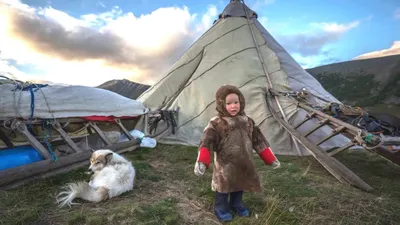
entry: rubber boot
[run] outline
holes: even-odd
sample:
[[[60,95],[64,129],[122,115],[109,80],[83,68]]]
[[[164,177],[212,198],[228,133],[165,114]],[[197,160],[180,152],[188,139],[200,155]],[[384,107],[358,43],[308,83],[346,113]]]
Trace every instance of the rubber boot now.
[[[250,215],[250,211],[249,210],[244,204],[242,200],[243,195],[243,191],[237,191],[239,192],[234,192],[230,193],[230,199],[229,203],[230,207],[232,210],[233,211],[240,216],[244,217],[248,217]]]
[[[218,219],[222,222],[227,222],[232,220],[232,213],[231,215],[228,199],[228,193],[222,193],[216,192],[214,207],[214,212]]]

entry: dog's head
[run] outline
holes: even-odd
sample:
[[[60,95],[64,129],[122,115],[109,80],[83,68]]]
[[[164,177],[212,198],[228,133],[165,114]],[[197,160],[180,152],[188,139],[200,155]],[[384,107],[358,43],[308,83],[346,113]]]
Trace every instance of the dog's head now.
[[[99,171],[103,169],[108,163],[110,163],[113,157],[113,152],[109,150],[98,150],[94,152],[93,152],[91,157],[90,160],[90,165],[89,170],[91,170],[93,172]]]

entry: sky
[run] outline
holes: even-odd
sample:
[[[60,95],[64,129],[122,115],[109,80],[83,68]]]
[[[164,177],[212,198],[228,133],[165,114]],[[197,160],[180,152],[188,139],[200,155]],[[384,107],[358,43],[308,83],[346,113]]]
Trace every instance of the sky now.
[[[132,81],[151,85],[163,76],[180,56],[205,32],[209,29],[230,0],[141,0],[129,1],[115,0],[111,1],[101,0],[0,0],[0,74],[16,79],[41,83],[48,83],[96,86],[113,79],[128,79]],[[304,69],[331,63],[396,54],[400,54],[400,0],[324,0],[246,0],[245,3],[259,15],[258,19],[267,30],[294,58]]]

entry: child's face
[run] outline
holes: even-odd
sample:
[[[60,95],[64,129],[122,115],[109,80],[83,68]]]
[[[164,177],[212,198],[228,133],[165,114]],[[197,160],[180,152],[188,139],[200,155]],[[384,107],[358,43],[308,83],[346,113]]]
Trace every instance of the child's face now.
[[[225,101],[225,106],[228,113],[232,116],[236,116],[240,110],[240,105],[239,96],[236,94],[232,93],[228,95],[227,94]]]

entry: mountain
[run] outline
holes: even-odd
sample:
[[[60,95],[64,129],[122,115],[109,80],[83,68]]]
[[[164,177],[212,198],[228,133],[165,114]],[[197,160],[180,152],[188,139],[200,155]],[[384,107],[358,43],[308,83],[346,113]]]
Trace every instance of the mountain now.
[[[400,55],[394,55],[383,57],[348,61],[321,66],[306,70],[317,79],[325,89],[345,104],[354,106],[367,107],[385,106],[389,111],[393,107],[400,109]]]
[[[126,79],[122,79],[124,80],[111,80],[104,83],[98,86],[98,88],[106,89],[107,90],[112,91],[121,95],[128,98],[135,99],[141,95],[146,90],[151,86],[133,82]]]
[[[345,104],[352,106],[359,106],[371,111],[388,112],[400,117],[400,55],[394,55],[390,56],[355,60],[330,64],[308,69],[306,70],[317,79],[324,87],[328,91]],[[151,86],[145,85],[124,79],[122,80],[110,80],[97,87],[112,91],[129,98],[135,99]]]

